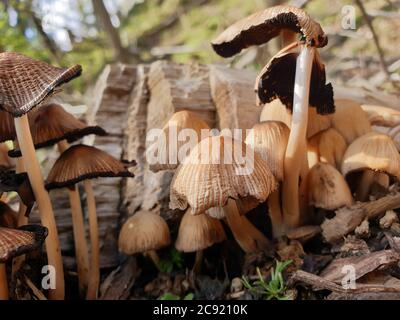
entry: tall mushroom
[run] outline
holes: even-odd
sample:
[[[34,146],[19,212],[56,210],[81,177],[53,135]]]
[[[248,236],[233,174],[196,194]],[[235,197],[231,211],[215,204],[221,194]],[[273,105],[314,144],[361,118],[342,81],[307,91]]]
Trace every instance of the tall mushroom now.
[[[227,222],[232,231],[235,238],[245,252],[252,252],[266,249],[269,245],[268,239],[244,217],[240,215],[236,202],[239,198],[264,202],[276,187],[276,181],[267,164],[257,153],[243,143],[228,136],[213,136],[204,139],[196,146],[178,168],[174,176],[170,189],[170,208],[184,210],[190,205],[193,214],[203,214],[209,209],[215,207],[223,207]]]
[[[81,66],[77,65],[67,69],[55,67],[43,62],[32,59],[21,54],[10,52],[2,52],[0,56],[0,108],[5,111],[9,112],[14,118],[15,129],[25,168],[28,174],[37,202],[43,226],[47,227],[49,231],[49,235],[46,239],[46,247],[48,259],[48,263],[54,267],[56,272],[56,288],[49,291],[49,298],[54,299],[63,299],[65,294],[64,287],[64,276],[61,253],[56,224],[50,198],[44,187],[43,179],[39,163],[36,157],[35,151],[30,131],[27,114],[36,106],[53,93],[56,88],[81,74]]]
[[[51,103],[33,111],[29,116],[30,128],[34,145],[36,149],[58,144],[60,153],[69,148],[69,143],[77,140],[89,134],[106,135],[106,132],[101,128],[97,126],[87,126],[82,122],[69,113],[59,104]],[[83,216],[78,188],[76,186],[69,188],[68,192],[71,209],[78,274],[80,289],[83,293],[88,284],[89,261]],[[16,148],[8,153],[12,157],[21,157],[20,149]]]
[[[316,107],[318,113],[325,114],[334,112],[332,85],[325,85],[325,73],[324,68],[315,49],[326,46],[328,40],[320,25],[301,9],[289,6],[276,6],[254,14],[237,22],[226,30],[212,42],[213,49],[223,57],[229,57],[252,45],[260,45],[279,35],[281,30],[288,29],[301,34],[303,40],[298,44],[289,46],[281,51],[267,66],[263,71],[256,86],[260,100],[264,103],[279,97],[285,105],[293,110],[291,129],[285,159],[285,180],[283,184],[283,200],[285,220],[289,226],[296,227],[300,222],[300,208],[299,183],[300,171],[305,168],[304,161],[306,161],[306,134],[309,105]]]
[[[105,152],[93,147],[80,144],[70,147],[62,153],[55,163],[50,171],[46,181],[46,188],[49,190],[59,188],[69,188],[73,187],[79,182],[83,181],[87,199],[91,245],[91,252],[90,269],[88,282],[87,299],[96,299],[97,297],[100,278],[100,272],[99,268],[100,262],[99,248],[98,227],[95,198],[92,186],[91,179],[102,177],[133,177],[133,174],[126,169],[121,162]]]

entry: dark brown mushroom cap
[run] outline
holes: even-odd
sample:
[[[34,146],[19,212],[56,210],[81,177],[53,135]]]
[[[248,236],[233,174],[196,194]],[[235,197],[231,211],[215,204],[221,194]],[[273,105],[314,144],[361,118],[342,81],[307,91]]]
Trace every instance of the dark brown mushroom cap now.
[[[272,58],[259,74],[256,80],[255,90],[261,103],[268,103],[279,98],[284,105],[292,111],[293,105],[293,101],[296,65],[296,60],[300,52],[300,43],[293,43],[280,51]],[[318,52],[316,50],[314,58],[310,82],[310,89],[309,102],[310,106],[315,107],[318,114],[324,115],[336,112],[333,97],[333,89],[330,83],[326,84],[326,80],[325,67],[321,60]]]
[[[104,129],[98,126],[87,126],[82,122],[69,113],[60,105],[52,103],[45,105],[34,111],[29,116],[30,129],[33,141],[36,149],[51,146],[62,140],[66,140],[71,143],[85,136],[85,135],[94,134],[103,136],[107,134]],[[9,150],[9,157],[20,157],[21,153],[19,149]]]
[[[0,110],[0,142],[4,142],[10,140],[15,140],[16,138],[16,134],[13,117],[8,113],[4,111]]]
[[[254,45],[260,45],[267,42],[273,38],[279,35],[281,30],[287,29],[300,34],[305,40],[308,45],[319,47],[323,47],[327,44],[328,39],[321,27],[319,23],[315,22],[306,12],[299,8],[288,6],[276,6],[253,14],[237,22],[229,27],[223,32],[212,42],[212,46],[216,53],[223,57],[230,57],[240,52],[241,50]]]
[[[121,162],[105,152],[94,147],[80,144],[72,146],[62,153],[55,163],[50,172],[47,179],[46,187],[48,190],[58,188],[71,187],[75,184],[81,181],[101,177],[134,177],[133,173],[129,172]]]
[[[54,89],[80,75],[82,71],[81,65],[76,65],[69,68],[63,68],[55,67],[44,62],[32,59],[21,54],[13,52],[4,52],[0,54],[0,108],[10,113],[15,117],[21,116],[27,113],[33,108],[39,104],[47,97],[53,93]]]
[[[37,225],[29,225],[18,228],[18,229],[4,228],[0,227],[0,263],[4,263],[13,258],[20,255],[25,254],[31,251],[35,250],[40,247],[47,236],[48,232],[47,228]]]

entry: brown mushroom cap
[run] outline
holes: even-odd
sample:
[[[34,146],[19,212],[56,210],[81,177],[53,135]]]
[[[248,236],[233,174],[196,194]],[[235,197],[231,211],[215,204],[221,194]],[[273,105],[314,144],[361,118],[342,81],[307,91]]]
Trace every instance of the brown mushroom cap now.
[[[17,214],[7,203],[0,201],[0,227],[13,228],[17,227]]]
[[[203,139],[192,151],[178,168],[176,172],[170,187],[170,208],[177,209],[185,210],[189,205],[192,209],[193,214],[200,214],[213,207],[224,207],[229,199],[250,198],[256,199],[260,203],[265,201],[269,195],[277,186],[276,181],[267,164],[257,152],[251,152],[250,148],[243,143],[228,136],[214,136]],[[243,163],[239,163],[237,155],[240,152],[246,162],[251,163],[253,168],[248,171],[244,170]],[[226,161],[228,159],[233,161]]]
[[[121,229],[118,242],[120,251],[128,255],[132,255],[136,253],[149,251],[150,250],[157,250],[170,244],[170,234],[168,226],[164,219],[160,216],[154,213],[145,211],[141,211],[128,219],[124,224]]]
[[[241,50],[254,45],[260,45],[267,42],[280,34],[281,30],[288,29],[300,34],[304,37],[307,44],[318,47],[323,47],[327,44],[328,39],[321,27],[319,23],[315,22],[306,12],[301,9],[294,7],[281,5],[269,8],[263,11],[258,12],[238,21],[229,27],[214,40],[212,42],[212,46],[216,53],[223,57],[230,57],[240,52]]]
[[[293,43],[280,51],[270,60],[257,77],[255,86],[255,90],[261,103],[267,103],[279,98],[286,107],[292,110],[293,106],[293,101],[296,65],[297,58],[300,53],[301,47],[299,43]],[[310,81],[310,88],[309,103],[311,107],[315,107],[318,114],[324,115],[335,112],[335,106],[333,98],[333,89],[330,83],[326,84],[325,66],[322,62],[318,52],[315,52]]]
[[[220,221],[210,217],[206,214],[196,215],[192,215],[190,207],[184,215],[180,223],[178,235],[175,245],[177,250],[185,252],[192,252],[205,249],[217,243],[224,241],[226,237],[223,227]]]
[[[71,143],[89,134],[94,134],[103,136],[107,134],[100,126],[87,126],[82,122],[69,113],[60,105],[52,103],[43,106],[29,114],[29,120],[32,138],[36,149],[50,146],[60,141],[66,140]],[[20,157],[21,153],[19,149],[14,149],[9,152],[9,157]]]
[[[246,138],[246,143],[252,147],[268,164],[269,167],[277,181],[283,181],[284,171],[284,161],[290,130],[284,123],[277,121],[267,121],[265,122],[259,123],[253,126]]]
[[[179,164],[179,158],[171,159],[170,156],[174,155],[178,156],[180,148],[188,141],[180,141],[178,136],[180,132],[185,129],[192,129],[196,134],[199,141],[201,138],[201,131],[204,129],[210,129],[206,122],[201,119],[192,112],[185,110],[174,113],[162,130],[162,135],[165,137],[161,137],[152,145],[148,148],[155,148],[162,152],[157,157],[163,161],[150,164],[149,167],[153,172],[157,172],[161,170],[174,170]],[[175,141],[170,141],[170,131],[173,127],[176,131],[177,136]]]
[[[0,227],[0,263],[4,263],[13,258],[20,255],[25,254],[36,249],[41,246],[46,237],[48,232],[47,228],[37,225],[28,225],[22,227],[18,229],[4,228]]]
[[[4,142],[10,140],[12,141],[16,139],[16,133],[14,124],[14,120],[13,118],[8,112],[0,110],[0,142]]]
[[[350,189],[345,180],[338,170],[329,164],[325,163],[318,163],[312,167],[308,174],[309,203],[316,207],[328,210],[334,210],[343,206],[352,204],[353,200]]]
[[[75,184],[81,181],[101,177],[133,177],[134,175],[126,169],[122,163],[110,155],[103,151],[94,147],[80,144],[69,147],[60,157],[59,157],[50,171],[47,180],[46,187],[48,190],[58,188],[71,187]]]
[[[4,52],[0,54],[0,108],[10,113],[15,117],[19,117],[28,112],[43,101],[47,97],[52,94],[55,88],[81,75],[82,69],[80,65],[76,65],[70,68],[63,68],[55,67],[44,62],[32,59],[21,54],[13,52]]]
[[[389,136],[380,133],[370,132],[353,141],[347,149],[344,155],[341,171],[344,176],[352,172],[361,171],[367,169],[369,169],[380,172],[384,172],[400,179],[400,156],[393,141]]]

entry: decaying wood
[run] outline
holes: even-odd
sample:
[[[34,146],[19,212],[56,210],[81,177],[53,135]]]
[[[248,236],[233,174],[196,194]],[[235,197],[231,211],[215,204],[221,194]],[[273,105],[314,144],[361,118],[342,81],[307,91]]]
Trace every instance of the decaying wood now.
[[[222,129],[226,128],[231,129],[249,129],[259,122],[259,118],[262,108],[257,106],[254,91],[254,85],[256,77],[255,73],[249,71],[229,68],[213,64],[210,68],[210,78],[211,94],[215,104],[218,114],[219,127]],[[243,134],[243,139],[246,137]]]
[[[337,210],[334,218],[325,220],[321,225],[323,237],[330,243],[334,243],[343,239],[343,237],[355,230],[361,223],[365,219],[371,220],[376,218],[388,210],[392,210],[400,207],[400,193],[397,193],[388,195],[377,200],[364,203],[358,203],[349,207],[344,207]]]
[[[320,226],[308,225],[309,226],[304,226],[288,231],[286,235],[290,240],[296,240],[303,244],[307,242],[322,232]]]

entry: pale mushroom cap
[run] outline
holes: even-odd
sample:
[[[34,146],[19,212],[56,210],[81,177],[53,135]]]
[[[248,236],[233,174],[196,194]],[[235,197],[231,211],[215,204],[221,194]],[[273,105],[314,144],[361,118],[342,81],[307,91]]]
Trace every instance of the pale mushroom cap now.
[[[375,105],[361,105],[362,109],[366,113],[371,124],[372,125],[384,126],[391,127],[396,126],[400,124],[400,111],[398,110],[387,107]]]
[[[269,121],[280,121],[286,124],[289,129],[291,128],[291,124],[292,116],[289,110],[285,106],[279,99],[276,99],[271,102],[264,105],[260,117],[260,122]],[[331,120],[329,115],[322,115],[318,114],[315,108],[308,108],[308,115],[307,139],[322,131],[328,129],[331,125]]]
[[[185,252],[192,252],[205,249],[217,243],[224,241],[226,237],[223,227],[220,221],[210,217],[206,214],[196,215],[192,215],[190,207],[182,218],[180,225],[177,239],[175,245],[177,250]]]
[[[351,172],[360,171],[366,169],[370,169],[375,171],[384,172],[396,177],[400,179],[400,156],[392,139],[386,135],[374,132],[370,132],[354,140],[352,144],[349,145],[344,155],[341,172],[345,176]]]
[[[273,121],[267,121],[254,125],[246,138],[246,143],[249,145],[267,162],[270,169],[278,181],[282,181],[284,176],[284,162],[285,154],[290,132],[288,127],[283,122]]]
[[[350,189],[345,180],[338,170],[329,164],[325,163],[318,163],[312,167],[308,174],[309,203],[316,207],[328,210],[334,210],[340,207],[353,204],[353,200]]]
[[[332,127],[336,129],[345,139],[348,144],[352,143],[355,139],[371,131],[372,129],[367,115],[358,103],[354,101],[345,99],[336,99],[335,102],[336,109],[335,113],[331,115]]]
[[[267,164],[252,148],[239,141],[227,136],[214,136],[202,140],[178,168],[170,187],[170,208],[183,210],[190,206],[195,214],[200,214],[213,207],[224,207],[229,198],[235,199],[251,197],[256,199],[260,202],[264,202],[272,191],[276,189],[276,181]]]
[[[136,253],[149,251],[150,250],[157,250],[170,244],[170,234],[168,226],[164,219],[155,213],[142,211],[137,213],[126,221],[122,227],[119,236],[119,250],[128,255],[132,255]]]
[[[163,128],[162,133],[156,141],[156,142],[149,146],[150,150],[158,150],[160,153],[156,155],[160,160],[155,163],[151,163],[149,167],[153,172],[157,172],[161,170],[174,170],[179,164],[181,159],[179,155],[181,150],[184,151],[183,146],[189,142],[192,137],[188,138],[186,134],[194,134],[192,142],[194,147],[202,138],[202,130],[206,129],[210,129],[207,123],[198,117],[194,113],[184,110],[175,113],[169,120]]]
[[[347,148],[347,144],[343,136],[334,128],[330,128],[320,133],[318,148],[319,146],[319,156],[321,162],[328,163],[340,170],[343,159],[344,154]]]

